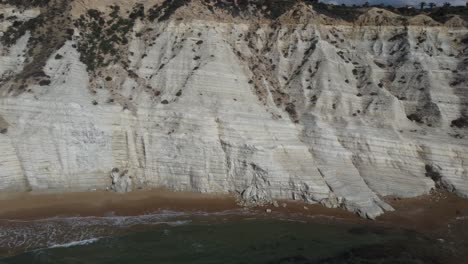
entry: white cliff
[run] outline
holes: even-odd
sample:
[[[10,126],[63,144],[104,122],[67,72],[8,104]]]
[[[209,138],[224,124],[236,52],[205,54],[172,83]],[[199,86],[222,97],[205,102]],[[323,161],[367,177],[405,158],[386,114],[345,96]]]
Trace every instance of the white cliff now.
[[[373,218],[392,208],[381,199],[386,196],[412,197],[427,193],[433,188],[443,188],[468,198],[468,126],[467,55],[467,27],[463,26],[452,27],[430,22],[428,17],[415,18],[410,26],[399,25],[400,16],[372,9],[354,24],[330,20],[303,3],[292,9],[301,11],[298,19],[288,11],[273,22],[250,21],[248,17],[219,19],[219,14],[198,18],[189,15],[201,5],[192,3],[178,8],[168,19],[137,17],[115,52],[103,55],[104,61],[118,57],[118,61],[98,65],[92,70],[83,58],[86,42],[91,17],[87,17],[82,24],[74,23],[73,33],[60,48],[50,51],[41,68],[45,76],[16,78],[27,66],[32,32],[28,30],[11,45],[0,44],[0,131],[0,190],[16,191],[51,190],[69,191],[111,188],[120,192],[140,187],[160,187],[201,192],[237,192],[247,204],[267,203],[275,199],[296,199],[332,207],[342,207],[366,217]],[[108,22],[111,8],[99,6],[103,18]],[[74,6],[69,13],[78,21],[79,13]],[[29,15],[19,16],[33,18],[28,8],[16,11]],[[3,35],[10,26],[1,22]]]

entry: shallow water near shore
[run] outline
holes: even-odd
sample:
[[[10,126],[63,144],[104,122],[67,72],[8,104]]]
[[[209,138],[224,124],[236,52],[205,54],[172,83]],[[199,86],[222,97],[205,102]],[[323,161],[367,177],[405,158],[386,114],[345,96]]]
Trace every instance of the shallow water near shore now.
[[[280,214],[265,215],[243,210],[234,210],[215,213],[170,211],[163,210],[150,214],[138,216],[70,217],[19,221],[1,220],[0,243],[1,252],[11,256],[0,258],[0,263],[443,263],[459,263],[465,256],[463,238],[467,233],[466,219],[459,219],[450,225],[448,230],[428,234],[397,228],[385,227],[373,224],[358,223],[327,217],[306,218],[302,217],[285,217]]]

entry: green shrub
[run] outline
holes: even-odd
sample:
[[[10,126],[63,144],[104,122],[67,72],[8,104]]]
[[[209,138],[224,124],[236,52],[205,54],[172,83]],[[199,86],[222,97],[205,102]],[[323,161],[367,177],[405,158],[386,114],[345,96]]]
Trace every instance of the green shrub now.
[[[41,80],[39,83],[40,86],[45,86],[50,85],[51,81],[49,80]]]
[[[463,116],[459,118],[452,121],[451,123],[451,127],[463,128],[468,127],[468,117]]]

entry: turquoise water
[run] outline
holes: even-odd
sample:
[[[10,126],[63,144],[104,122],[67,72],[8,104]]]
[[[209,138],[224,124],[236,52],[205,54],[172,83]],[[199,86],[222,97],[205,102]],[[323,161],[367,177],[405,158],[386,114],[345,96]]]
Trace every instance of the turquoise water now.
[[[44,243],[52,243],[41,249],[31,249],[13,256],[0,259],[0,263],[227,263],[435,263],[455,263],[453,245],[443,240],[410,231],[358,224],[342,223],[338,221],[293,221],[276,218],[257,217],[249,215],[209,215],[171,214],[162,216],[157,214],[142,219],[135,217],[124,218],[120,217],[96,218],[51,219],[40,222],[3,224],[6,230],[10,229],[11,234],[24,229],[29,234],[38,234],[38,239]],[[64,229],[62,235],[68,238],[57,244],[40,237],[41,231],[42,226],[50,232],[55,229],[55,233],[61,234],[59,230]],[[65,225],[68,220],[83,225],[78,228]],[[80,234],[82,240],[68,241],[75,238],[67,233]],[[60,235],[53,238],[59,239]]]

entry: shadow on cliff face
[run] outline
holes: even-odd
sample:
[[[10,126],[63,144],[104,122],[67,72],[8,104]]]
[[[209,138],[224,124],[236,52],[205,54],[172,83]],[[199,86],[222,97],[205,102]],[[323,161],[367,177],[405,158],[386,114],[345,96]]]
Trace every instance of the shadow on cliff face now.
[[[6,134],[8,131],[9,124],[8,123],[0,114],[0,134]]]

